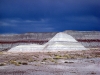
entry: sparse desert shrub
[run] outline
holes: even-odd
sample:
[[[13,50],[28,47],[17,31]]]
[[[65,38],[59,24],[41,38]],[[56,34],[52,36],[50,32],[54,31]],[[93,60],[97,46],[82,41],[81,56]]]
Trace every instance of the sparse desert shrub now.
[[[68,59],[72,57],[71,56],[67,54],[66,55],[62,56]]]
[[[27,58],[22,58],[25,60],[30,60]]]
[[[21,65],[17,62],[15,63],[14,64],[14,65],[19,66]]]
[[[5,66],[7,64],[5,63],[0,63],[0,66]]]
[[[75,62],[70,62],[66,61],[63,63],[73,63]]]
[[[33,59],[31,58],[27,61],[32,62],[33,62]]]
[[[38,61],[34,59],[33,61]]]
[[[54,56],[58,56],[60,55],[54,54]]]
[[[20,65],[17,61],[11,60],[10,63],[16,65],[16,66],[20,66]]]
[[[22,64],[23,63],[19,61],[18,64]]]
[[[48,55],[51,56],[52,56],[51,52],[48,52]]]
[[[57,55],[58,56],[56,56],[52,59],[61,59],[65,58],[65,57]]]
[[[7,58],[9,57],[4,57]]]
[[[95,72],[91,72],[91,74],[95,75],[96,73]]]
[[[0,55],[4,53],[0,51]]]
[[[11,59],[10,63],[16,65],[16,66],[20,66],[21,64],[24,65],[28,65],[28,63],[27,62],[23,62],[17,61],[19,62],[12,60]]]
[[[18,62],[14,60],[10,60],[11,65],[12,64],[16,63]]]
[[[26,62],[22,62],[22,65],[28,65],[28,63]]]
[[[55,60],[51,58],[48,59],[52,62],[55,62]]]
[[[41,64],[45,64],[47,62],[41,62]]]
[[[44,62],[48,60],[48,58],[44,58],[43,60],[42,58],[42,62]]]
[[[48,58],[44,58],[43,61],[46,61],[47,59]]]
[[[91,57],[88,56],[85,58],[89,59]]]
[[[38,58],[40,57],[36,55],[34,57]]]

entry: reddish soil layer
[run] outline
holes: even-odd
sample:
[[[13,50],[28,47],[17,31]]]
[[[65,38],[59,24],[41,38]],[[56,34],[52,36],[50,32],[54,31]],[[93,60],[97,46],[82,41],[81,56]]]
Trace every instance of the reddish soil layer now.
[[[37,43],[42,44],[48,42],[48,40],[21,40],[19,41],[0,41],[1,44],[5,44],[16,43]]]
[[[48,40],[20,40],[18,41],[0,41],[1,44],[5,44],[14,43],[38,43],[42,44],[48,42]],[[98,39],[77,39],[77,41],[82,42],[100,42],[100,40]]]
[[[77,41],[82,42],[100,42],[100,39],[77,39]]]

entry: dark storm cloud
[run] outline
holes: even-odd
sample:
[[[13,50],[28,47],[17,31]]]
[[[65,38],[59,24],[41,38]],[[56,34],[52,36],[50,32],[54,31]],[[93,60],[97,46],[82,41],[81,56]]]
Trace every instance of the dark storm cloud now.
[[[8,17],[12,18],[10,17],[14,18],[18,17],[23,18],[30,18],[34,19],[35,18],[50,17],[56,16],[57,18],[57,16],[60,17],[71,15],[92,15],[96,14],[94,15],[99,15],[99,18],[100,16],[99,12],[100,14],[99,6],[100,8],[100,1],[98,0],[87,0],[89,1],[85,0],[2,0],[0,3],[1,3],[0,6],[0,11],[1,11],[0,13],[1,17],[7,17],[8,19]]]
[[[72,30],[100,30],[100,9],[100,0],[0,0],[0,30],[2,26],[5,29],[11,27],[12,29],[12,33],[14,29],[14,32],[22,32],[43,31],[61,31],[69,29]],[[2,32],[4,31],[3,29]],[[5,31],[6,33],[6,30]]]

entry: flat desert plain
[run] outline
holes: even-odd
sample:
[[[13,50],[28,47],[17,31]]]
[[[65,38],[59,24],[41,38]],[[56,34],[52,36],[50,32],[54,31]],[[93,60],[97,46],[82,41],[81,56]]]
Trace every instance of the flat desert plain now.
[[[100,51],[99,49],[97,50],[93,50],[77,51],[63,51],[59,52],[61,51],[55,52],[38,52],[18,53],[4,52],[0,52],[0,75],[100,75]]]

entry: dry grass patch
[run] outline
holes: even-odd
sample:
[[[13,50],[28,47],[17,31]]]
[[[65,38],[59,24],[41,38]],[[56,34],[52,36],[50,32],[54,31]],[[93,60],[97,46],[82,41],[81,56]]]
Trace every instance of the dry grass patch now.
[[[7,64],[5,63],[0,63],[0,66],[5,66]]]

